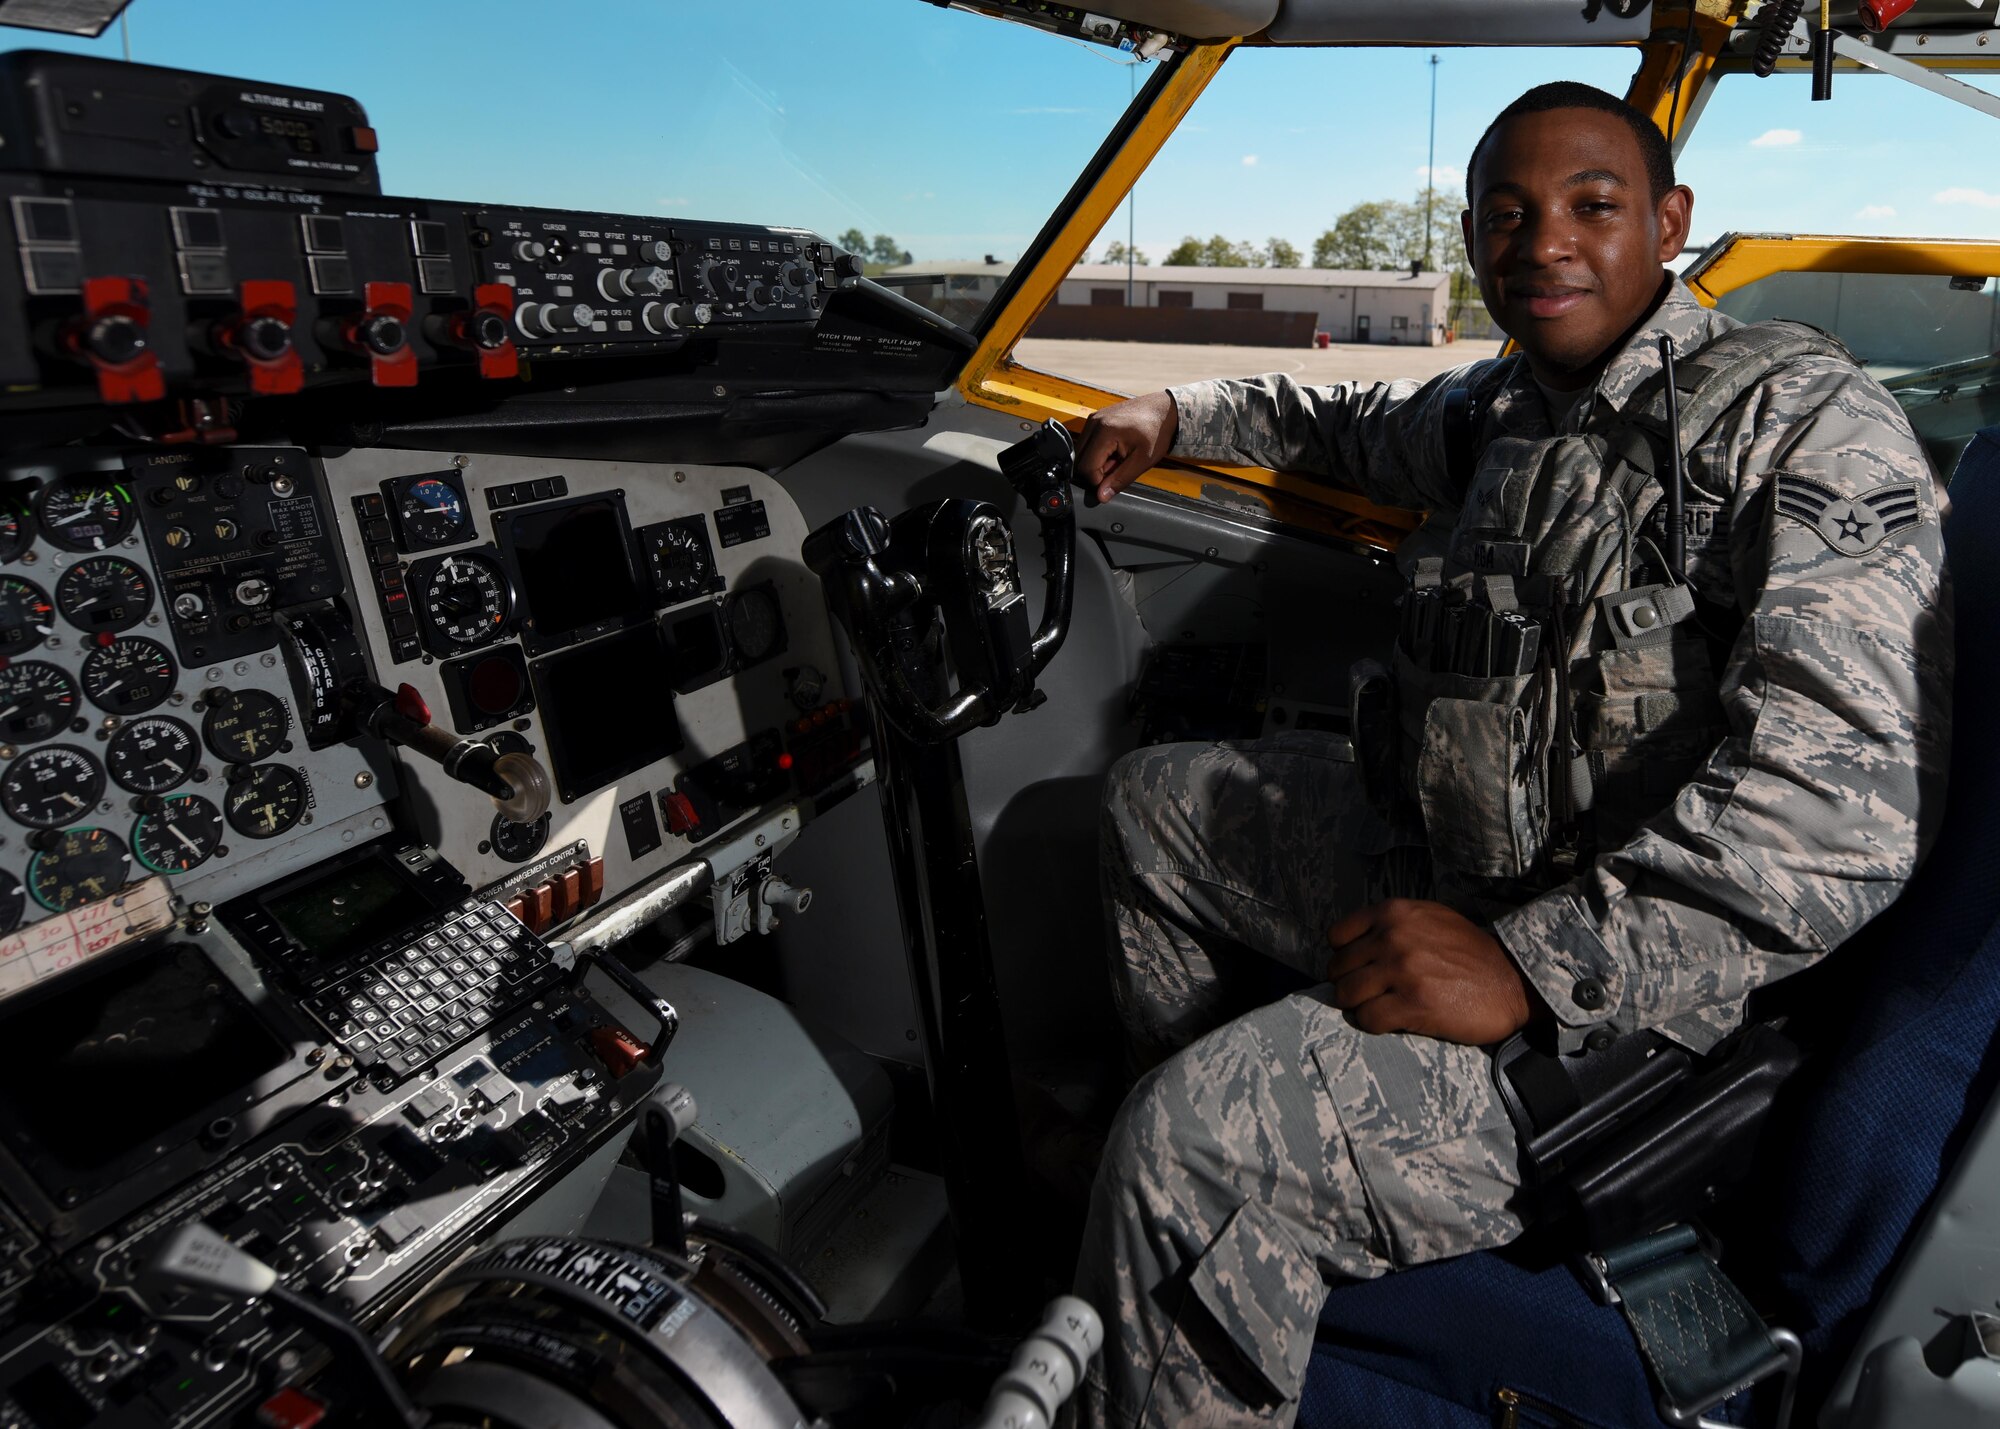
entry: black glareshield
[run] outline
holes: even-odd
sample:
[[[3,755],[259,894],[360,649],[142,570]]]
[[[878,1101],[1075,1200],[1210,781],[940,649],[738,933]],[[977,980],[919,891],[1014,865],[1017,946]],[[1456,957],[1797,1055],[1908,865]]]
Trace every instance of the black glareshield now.
[[[888,520],[872,508],[858,508],[818,529],[804,542],[803,558],[824,584],[830,607],[850,637],[871,691],[900,732],[921,743],[937,743],[1043,702],[1033,682],[1065,638],[1073,604],[1074,524],[1069,489],[1074,467],[1069,434],[1052,421],[1001,455],[999,466],[1037,515],[1043,532],[1046,593],[1041,626],[1030,633],[1026,599],[1007,516],[991,503],[959,498],[926,504]],[[941,618],[952,676],[940,664],[931,633]]]

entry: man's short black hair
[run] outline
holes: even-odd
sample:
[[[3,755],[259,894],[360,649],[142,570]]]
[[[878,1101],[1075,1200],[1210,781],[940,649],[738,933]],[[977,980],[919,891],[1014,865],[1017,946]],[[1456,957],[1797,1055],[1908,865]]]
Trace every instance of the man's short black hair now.
[[[1503,109],[1488,126],[1475,146],[1467,170],[1468,197],[1476,202],[1477,194],[1470,191],[1480,154],[1496,130],[1511,118],[1564,109],[1586,109],[1614,115],[1624,122],[1636,140],[1645,159],[1652,200],[1659,201],[1676,185],[1672,150],[1659,128],[1640,110],[1606,91],[1574,81],[1556,81],[1532,88]]]

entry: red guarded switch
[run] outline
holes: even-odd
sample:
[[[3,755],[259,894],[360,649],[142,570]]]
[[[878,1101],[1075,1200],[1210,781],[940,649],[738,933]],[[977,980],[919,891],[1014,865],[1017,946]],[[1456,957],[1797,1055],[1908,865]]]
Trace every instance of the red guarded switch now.
[[[83,285],[84,315],[61,328],[56,341],[64,353],[95,369],[101,399],[108,404],[161,400],[167,391],[157,355],[150,346],[150,306],[147,286],[143,280],[121,277],[88,278]]]
[[[372,384],[379,387],[413,387],[418,381],[418,360],[408,341],[413,315],[413,298],[410,284],[398,282],[369,282],[364,289],[365,310],[341,322],[341,339],[349,349],[366,357],[370,364]]]
[[[304,366],[292,338],[296,317],[296,298],[293,283],[281,280],[247,280],[240,285],[240,312],[218,324],[213,333],[218,350],[245,362],[252,392],[268,395],[290,394],[303,390]]]
[[[482,284],[474,289],[472,309],[452,315],[444,324],[444,340],[475,354],[482,378],[505,379],[518,376],[519,356],[512,337],[512,316],[514,309],[514,289],[505,284]]]
[[[699,814],[689,796],[680,792],[672,792],[662,795],[661,802],[664,818],[670,833],[683,836],[699,828],[701,822]]]
[[[257,1422],[268,1429],[314,1429],[325,1419],[326,1409],[321,1402],[292,1387],[286,1387],[271,1396],[257,1410]]]

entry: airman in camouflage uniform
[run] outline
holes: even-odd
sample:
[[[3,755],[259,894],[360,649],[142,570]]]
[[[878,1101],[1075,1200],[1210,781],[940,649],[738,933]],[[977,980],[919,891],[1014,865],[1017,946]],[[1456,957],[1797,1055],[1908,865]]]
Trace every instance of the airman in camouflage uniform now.
[[[1103,827],[1106,894],[1116,928],[1115,1001],[1146,1072],[1120,1113],[1095,1185],[1078,1290],[1107,1313],[1107,1350],[1085,1386],[1085,1421],[1122,1427],[1290,1424],[1328,1284],[1507,1242],[1522,1231],[1517,1136],[1496,1094],[1486,1033],[1436,1032],[1407,1011],[1386,1020],[1353,992],[1340,950],[1371,920],[1432,928],[1463,915],[1492,934],[1566,1050],[1588,1036],[1651,1028],[1702,1051],[1739,1023],[1750,991],[1815,962],[1891,903],[1913,871],[1939,818],[1948,742],[1949,612],[1934,474],[1904,415],[1886,391],[1840,356],[1808,351],[1764,372],[1687,453],[1686,584],[1700,594],[1692,613],[1643,585],[1662,630],[1616,629],[1620,592],[1657,573],[1664,520],[1578,445],[1661,391],[1661,336],[1685,360],[1737,325],[1672,283],[1561,419],[1522,356],[1480,363],[1426,382],[1310,389],[1281,374],[1172,389],[1177,455],[1317,474],[1352,484],[1378,503],[1430,510],[1431,577],[1569,609],[1567,640],[1540,673],[1540,713],[1565,696],[1575,714],[1576,777],[1595,786],[1595,853],[1572,867],[1466,832],[1523,789],[1513,745],[1480,745],[1481,710],[1500,709],[1503,732],[1522,692],[1420,685],[1400,710],[1425,763],[1423,812],[1437,869],[1431,902],[1378,903],[1383,855],[1408,834],[1363,801],[1354,765],[1322,738],[1143,748],[1112,769]],[[1483,457],[1469,479],[1447,456],[1446,393],[1472,391]],[[1330,974],[1333,979],[1245,1011],[1267,957],[1314,981]],[[1545,835],[1564,791],[1526,787],[1526,822]],[[1618,537],[1608,571],[1572,538],[1601,519]],[[1550,689],[1560,664],[1575,688]]]

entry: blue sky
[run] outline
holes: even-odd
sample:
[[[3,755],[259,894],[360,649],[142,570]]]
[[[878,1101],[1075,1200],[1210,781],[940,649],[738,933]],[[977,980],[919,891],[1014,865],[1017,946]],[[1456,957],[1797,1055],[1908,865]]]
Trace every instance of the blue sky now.
[[[482,200],[886,232],[922,260],[1017,256],[1145,77],[1108,52],[913,0],[703,0],[288,0],[137,0],[128,14],[134,60],[345,91],[361,97],[382,135],[384,184],[393,192]],[[1351,203],[1413,194],[1423,181],[1429,101],[1428,50],[1248,51],[1233,56],[1139,188],[1135,205],[1139,246],[1157,259],[1184,234],[1287,238],[1302,249]],[[1683,178],[1695,188],[1697,237],[1738,229],[2000,237],[2000,178],[1967,156],[1993,153],[2000,123],[1892,80],[1841,76],[1833,104],[1810,104],[1804,77],[1725,81],[1683,157]],[[1442,187],[1458,184],[1467,151],[1494,110],[1532,82],[1573,77],[1621,92],[1637,63],[1634,51],[1440,51],[1436,156]],[[94,44],[0,29],[0,46],[121,50],[117,26]],[[1104,237],[1124,236],[1123,211]]]

